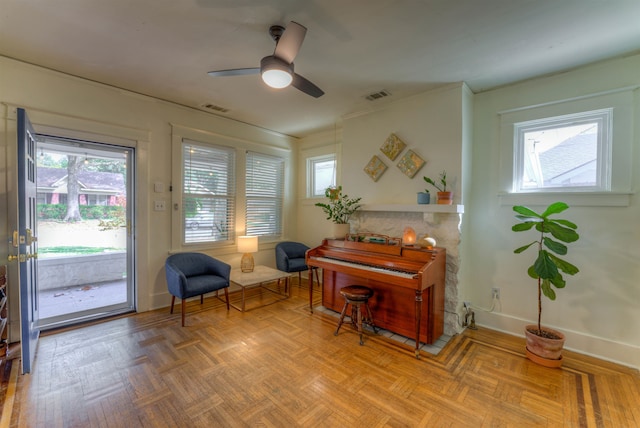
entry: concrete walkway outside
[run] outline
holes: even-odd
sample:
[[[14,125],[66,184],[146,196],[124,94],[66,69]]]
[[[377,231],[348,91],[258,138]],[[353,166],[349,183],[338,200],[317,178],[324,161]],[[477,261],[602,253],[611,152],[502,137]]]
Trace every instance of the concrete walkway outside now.
[[[47,290],[41,290],[39,293],[39,318],[42,319],[53,317],[65,314],[73,313],[126,302],[126,280],[119,280],[117,281],[106,282],[87,285],[71,286],[62,288]]]

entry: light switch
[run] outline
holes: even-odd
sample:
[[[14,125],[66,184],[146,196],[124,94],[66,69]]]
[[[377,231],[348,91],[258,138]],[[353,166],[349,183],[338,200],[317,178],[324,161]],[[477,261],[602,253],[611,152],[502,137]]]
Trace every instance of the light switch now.
[[[166,208],[164,200],[158,200],[154,201],[154,211],[165,211]]]
[[[163,193],[164,191],[164,183],[160,182],[155,182],[154,185],[154,192],[157,193]]]

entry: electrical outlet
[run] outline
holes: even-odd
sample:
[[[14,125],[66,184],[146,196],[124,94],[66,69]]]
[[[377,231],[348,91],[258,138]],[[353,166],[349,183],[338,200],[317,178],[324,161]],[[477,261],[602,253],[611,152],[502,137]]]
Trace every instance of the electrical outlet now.
[[[496,287],[494,287],[491,289],[492,293],[492,299],[495,299],[500,300],[500,288]]]

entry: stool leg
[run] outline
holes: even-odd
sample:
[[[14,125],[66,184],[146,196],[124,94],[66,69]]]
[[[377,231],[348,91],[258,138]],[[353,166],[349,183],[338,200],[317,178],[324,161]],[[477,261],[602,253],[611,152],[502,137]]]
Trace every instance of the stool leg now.
[[[369,307],[368,303],[366,304],[365,304],[368,315],[368,322],[367,322],[373,329],[375,334],[379,333],[378,332],[377,328],[373,320],[372,313]]]
[[[359,305],[352,303],[350,319],[352,325],[357,331],[357,316],[358,306]]]
[[[346,300],[342,310],[337,328],[334,334],[336,337],[338,334],[338,332],[344,320],[348,304],[348,303]]]
[[[359,303],[355,306],[357,307],[356,311],[357,323],[357,330],[359,334],[360,342],[360,346],[364,345],[363,339],[362,320],[362,316],[361,303]]]

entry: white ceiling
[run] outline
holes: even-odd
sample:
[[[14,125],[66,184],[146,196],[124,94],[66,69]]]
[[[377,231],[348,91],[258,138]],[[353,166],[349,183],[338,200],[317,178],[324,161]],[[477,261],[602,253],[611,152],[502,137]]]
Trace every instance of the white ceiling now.
[[[208,103],[230,109],[220,115],[293,136],[301,136],[331,127],[342,118],[449,83],[465,81],[475,93],[532,77],[567,70],[582,65],[640,50],[640,0],[234,0],[0,0],[0,54],[55,70],[196,108]],[[272,54],[275,45],[267,31],[272,24],[286,25],[293,19],[309,29],[295,63],[296,71],[326,91],[318,100],[291,87],[277,91],[264,86],[258,75],[213,78],[206,74],[212,70],[259,66],[260,58]],[[392,95],[371,103],[364,96],[385,89]]]

